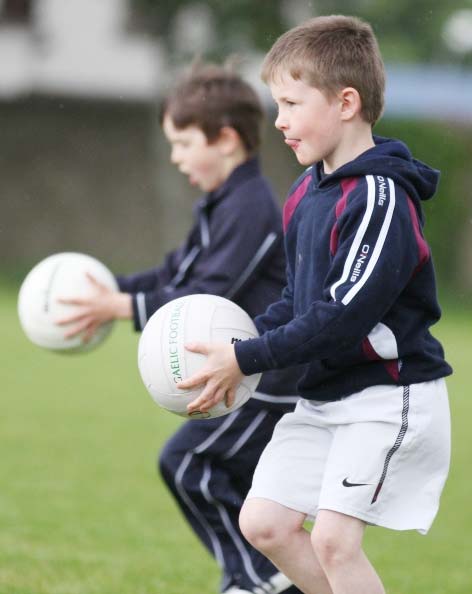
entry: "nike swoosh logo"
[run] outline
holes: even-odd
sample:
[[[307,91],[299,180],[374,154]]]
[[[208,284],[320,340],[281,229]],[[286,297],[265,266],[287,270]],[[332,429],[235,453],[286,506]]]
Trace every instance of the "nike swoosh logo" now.
[[[348,481],[347,476],[342,482],[343,486],[348,487],[353,487],[370,485],[370,483],[352,483]]]

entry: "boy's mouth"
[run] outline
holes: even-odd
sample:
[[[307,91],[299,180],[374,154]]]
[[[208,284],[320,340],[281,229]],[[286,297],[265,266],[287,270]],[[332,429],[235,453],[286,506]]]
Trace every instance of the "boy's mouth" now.
[[[300,140],[294,139],[285,138],[285,143],[291,148],[295,151],[298,147],[300,143]]]
[[[198,184],[198,182],[195,176],[191,173],[183,169],[180,169],[180,172],[187,177],[188,180],[190,185],[194,186]]]

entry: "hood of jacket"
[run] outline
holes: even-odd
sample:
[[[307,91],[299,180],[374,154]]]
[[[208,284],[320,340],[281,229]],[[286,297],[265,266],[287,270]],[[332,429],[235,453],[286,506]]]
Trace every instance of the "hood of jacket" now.
[[[391,178],[395,182],[403,187],[405,191],[416,204],[418,210],[420,210],[420,201],[428,200],[434,196],[439,180],[440,172],[414,158],[406,145],[398,140],[374,136],[375,146],[339,168],[331,174],[323,175],[321,162],[313,166],[313,181],[320,189],[339,182],[340,178],[357,177],[363,175],[380,175]]]

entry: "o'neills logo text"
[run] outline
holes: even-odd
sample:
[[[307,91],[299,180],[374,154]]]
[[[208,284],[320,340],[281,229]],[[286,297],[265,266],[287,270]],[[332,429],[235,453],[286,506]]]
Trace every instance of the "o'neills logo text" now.
[[[379,183],[379,190],[378,205],[383,206],[386,199],[386,184],[385,179],[381,176],[377,176],[377,179]]]
[[[178,339],[180,332],[180,326],[182,318],[181,311],[184,305],[184,301],[179,303],[176,303],[170,317],[168,340],[168,344],[169,362],[173,379],[175,383],[182,381],[181,364],[180,366],[178,347]]]
[[[363,267],[369,251],[371,247],[367,244],[364,244],[361,248],[360,254],[359,255],[354,266],[350,279],[351,282],[355,282],[361,273]]]

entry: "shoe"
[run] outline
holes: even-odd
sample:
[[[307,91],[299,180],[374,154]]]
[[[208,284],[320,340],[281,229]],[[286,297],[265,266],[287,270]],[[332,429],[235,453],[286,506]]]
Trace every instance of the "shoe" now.
[[[278,572],[261,585],[254,588],[253,594],[281,594],[287,589],[294,585],[282,572]]]
[[[283,594],[284,591],[294,584],[283,574],[280,572],[275,574],[265,582],[258,586],[254,586],[252,590],[243,589],[238,586],[232,586],[221,594]]]

